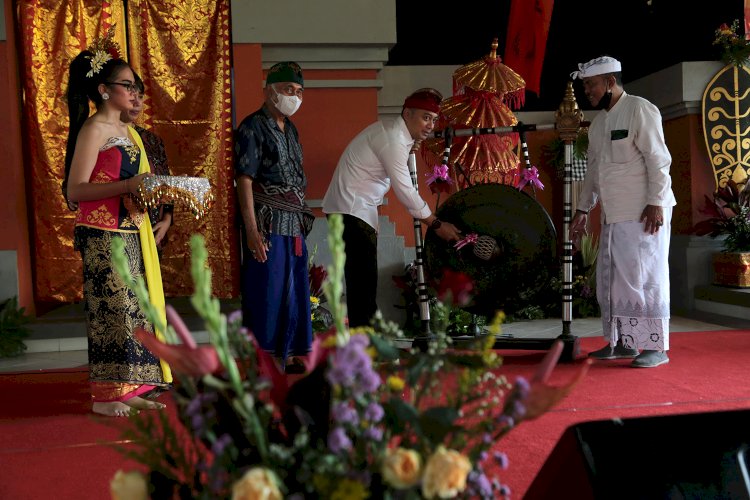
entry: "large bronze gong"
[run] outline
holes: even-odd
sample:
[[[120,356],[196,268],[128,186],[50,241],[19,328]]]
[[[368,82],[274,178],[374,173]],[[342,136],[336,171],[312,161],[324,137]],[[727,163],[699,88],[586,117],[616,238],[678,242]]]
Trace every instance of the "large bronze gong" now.
[[[466,234],[477,233],[480,237],[489,236],[497,242],[497,249],[490,258],[484,253],[481,258],[476,255],[472,244],[457,250],[430,231],[425,235],[425,266],[428,277],[439,281],[445,269],[464,272],[474,280],[474,300],[466,309],[476,314],[492,317],[498,309],[510,314],[534,303],[534,298],[559,271],[555,228],[548,213],[531,195],[510,186],[498,184],[481,184],[459,191],[446,200],[435,213],[440,219],[453,223]]]

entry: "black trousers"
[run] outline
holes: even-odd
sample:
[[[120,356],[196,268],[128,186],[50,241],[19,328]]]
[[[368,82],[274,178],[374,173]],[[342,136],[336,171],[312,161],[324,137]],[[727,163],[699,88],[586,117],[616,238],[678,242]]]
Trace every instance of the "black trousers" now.
[[[349,327],[368,326],[371,319],[377,310],[376,300],[378,276],[377,247],[377,232],[369,225],[357,217],[344,214],[343,219],[344,224],[343,239],[345,246],[346,259],[345,268],[346,298],[349,323]]]

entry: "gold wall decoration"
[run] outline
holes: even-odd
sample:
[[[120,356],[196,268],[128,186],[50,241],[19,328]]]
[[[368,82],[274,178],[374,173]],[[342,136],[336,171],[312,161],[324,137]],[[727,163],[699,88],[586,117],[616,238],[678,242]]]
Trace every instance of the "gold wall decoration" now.
[[[745,66],[727,65],[716,74],[706,87],[702,101],[702,115],[705,141],[715,178],[717,188],[726,186],[727,181],[731,179],[741,185],[745,184],[750,174],[750,70]]]

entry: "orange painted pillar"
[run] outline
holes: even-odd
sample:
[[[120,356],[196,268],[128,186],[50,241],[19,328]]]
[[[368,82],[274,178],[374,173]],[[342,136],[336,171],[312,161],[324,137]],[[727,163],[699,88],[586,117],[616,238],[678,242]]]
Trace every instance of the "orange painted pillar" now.
[[[21,137],[21,92],[18,77],[18,53],[13,36],[15,14],[12,7],[13,2],[4,2],[8,39],[0,42],[0,114],[3,118],[0,122],[0,138],[3,154],[3,172],[0,184],[0,250],[14,250],[17,256],[18,294],[19,305],[26,308],[28,313],[35,314],[35,308],[33,291],[31,247],[29,237],[29,218],[26,195],[26,187],[23,162],[23,151]]]

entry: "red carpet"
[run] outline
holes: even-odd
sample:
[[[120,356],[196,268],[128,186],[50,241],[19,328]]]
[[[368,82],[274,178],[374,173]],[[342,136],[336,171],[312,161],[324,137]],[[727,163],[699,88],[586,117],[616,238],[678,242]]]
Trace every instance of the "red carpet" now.
[[[511,487],[513,498],[521,499],[567,426],[582,422],[605,419],[750,408],[750,388],[747,357],[750,352],[750,331],[675,333],[671,339],[670,363],[655,369],[633,369],[628,366],[629,360],[598,362],[592,366],[587,377],[559,407],[535,421],[523,423],[496,446],[509,455],[510,468],[500,474],[501,481]],[[0,374],[0,477],[0,499],[107,499],[109,480],[118,468],[135,468],[107,444],[119,440],[119,431],[89,413],[87,371],[79,369],[17,374]],[[505,364],[503,371],[511,382],[517,375],[530,376],[544,353],[524,351],[502,351]],[[578,364],[565,364],[556,368],[551,381],[553,385],[569,380]],[[581,340],[583,353],[599,348],[603,340],[586,338]]]
[[[584,381],[554,410],[535,421],[523,423],[499,443],[496,449],[507,452],[510,464],[508,470],[501,473],[501,481],[511,487],[513,498],[521,498],[567,427],[578,423],[604,419],[720,411],[733,409],[750,408],[750,331],[681,332],[671,336],[670,363],[653,369],[634,369],[629,366],[630,360],[599,361],[594,363]],[[540,361],[544,354],[519,351],[503,351],[505,371],[510,381],[515,375],[530,375],[532,366]],[[557,385],[569,380],[577,368],[577,363],[557,366],[550,384]],[[602,338],[582,338],[581,344],[584,354],[604,346]]]

